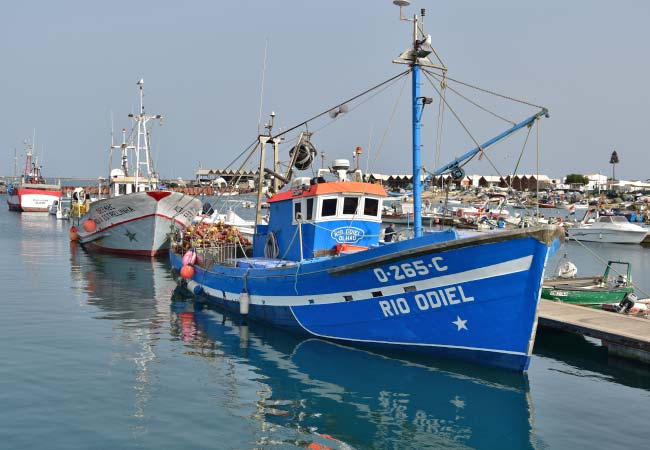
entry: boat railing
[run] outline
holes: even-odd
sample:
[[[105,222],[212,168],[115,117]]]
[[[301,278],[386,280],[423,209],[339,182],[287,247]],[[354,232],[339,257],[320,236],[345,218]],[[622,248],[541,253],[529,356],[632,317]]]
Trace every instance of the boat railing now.
[[[240,246],[235,243],[219,243],[216,245],[211,247],[201,248],[196,248],[197,260],[201,262],[201,266],[211,268],[216,264],[222,264],[235,259],[238,257],[242,256],[240,250]]]

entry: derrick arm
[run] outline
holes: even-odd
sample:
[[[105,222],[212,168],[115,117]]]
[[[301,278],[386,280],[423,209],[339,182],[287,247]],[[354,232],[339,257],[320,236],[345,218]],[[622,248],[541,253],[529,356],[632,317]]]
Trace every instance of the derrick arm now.
[[[464,162],[495,143],[501,140],[520,129],[524,127],[529,126],[536,120],[543,116],[548,117],[548,111],[546,108],[542,108],[539,112],[519,123],[495,137],[490,139],[479,146],[466,153],[443,166],[430,173],[432,176],[444,174],[451,169],[459,166]]]

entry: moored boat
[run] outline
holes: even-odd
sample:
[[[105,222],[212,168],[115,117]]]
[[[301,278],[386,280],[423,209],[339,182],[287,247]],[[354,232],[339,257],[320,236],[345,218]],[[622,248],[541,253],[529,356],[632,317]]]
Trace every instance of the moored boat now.
[[[182,232],[175,235],[170,252],[171,265],[187,280],[188,290],[232,311],[295,332],[354,345],[423,353],[437,356],[458,358],[519,371],[528,369],[535,333],[541,284],[547,259],[559,246],[565,233],[557,226],[538,226],[462,238],[452,229],[422,234],[420,163],[420,120],[426,97],[420,96],[420,66],[430,67],[425,61],[430,38],[423,34],[419,17],[413,16],[413,48],[401,54],[397,61],[411,66],[405,73],[412,76],[414,238],[386,244],[379,241],[382,204],[387,195],[381,186],[365,182],[359,170],[349,170],[349,161],[339,160],[329,169],[320,169],[315,177],[295,178],[285,190],[278,191],[269,199],[270,213],[269,225],[261,225],[259,208],[252,252],[238,241],[205,240]],[[535,114],[436,170],[433,175],[451,174],[455,178],[463,178],[462,166],[489,146],[547,115],[547,109],[541,107]],[[317,153],[310,141],[313,133],[304,130],[295,141],[288,173],[274,179],[289,180],[293,170],[309,170],[305,160]],[[264,173],[265,145],[273,144],[275,156],[283,136],[297,126],[273,135],[273,114],[264,135],[259,136],[260,162],[259,173]],[[301,165],[295,165],[298,153]],[[273,175],[278,170],[274,161]]]
[[[126,143],[126,133],[124,129],[122,145],[112,145],[110,150],[121,149],[121,167],[111,170],[109,178],[109,197],[90,203],[87,212],[76,229],[76,238],[87,249],[132,255],[153,256],[167,249],[169,245],[169,232],[188,226],[201,208],[201,200],[181,193],[158,189],[159,178],[152,168],[149,140],[150,130],[147,125],[151,119],[162,119],[162,115],[146,114],[143,102],[143,79],[138,82],[140,97],[140,113],[128,115],[135,121],[130,143]]]
[[[614,302],[619,302],[624,299],[626,295],[634,291],[632,280],[631,266],[628,262],[614,261],[608,261],[603,275],[578,278],[573,277],[567,278],[562,276],[562,267],[558,277],[544,280],[542,287],[542,298],[569,303],[591,306]],[[614,266],[623,268],[616,272],[620,275],[610,277]]]
[[[51,205],[61,197],[61,186],[53,184],[47,184],[45,179],[41,176],[41,167],[36,160],[32,152],[32,144],[25,143],[26,153],[25,167],[20,182],[15,184],[10,184],[7,188],[7,201],[9,209],[13,211],[26,212],[48,212]]]
[[[638,244],[642,242],[648,234],[648,230],[638,225],[630,223],[624,216],[602,215],[596,218],[595,222],[587,222],[589,214],[587,214],[582,222],[572,227],[568,228],[568,235],[570,239],[588,242],[597,242],[627,244]]]

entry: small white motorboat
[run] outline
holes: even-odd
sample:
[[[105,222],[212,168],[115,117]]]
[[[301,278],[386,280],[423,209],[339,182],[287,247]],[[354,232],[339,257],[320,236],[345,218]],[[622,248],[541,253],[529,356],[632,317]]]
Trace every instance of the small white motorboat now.
[[[588,223],[585,221],[588,214],[581,223],[568,229],[569,238],[581,241],[592,242],[619,243],[638,244],[642,242],[648,233],[648,230],[638,225],[632,224],[623,216],[600,216],[594,222]]]

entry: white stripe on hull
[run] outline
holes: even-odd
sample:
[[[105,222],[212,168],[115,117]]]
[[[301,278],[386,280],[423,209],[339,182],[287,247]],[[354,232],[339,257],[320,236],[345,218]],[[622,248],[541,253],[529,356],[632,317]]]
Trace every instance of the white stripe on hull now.
[[[318,295],[275,296],[269,295],[250,295],[251,304],[270,306],[296,306],[302,304],[307,305],[311,300],[315,304],[330,304],[343,302],[342,294],[349,295],[355,300],[373,298],[372,293],[380,289],[384,297],[404,293],[404,286],[415,286],[416,291],[438,288],[444,286],[466,283],[472,281],[502,276],[529,270],[533,259],[532,255],[520,258],[458,273],[403,283],[378,287],[366,290],[349,291]],[[224,298],[224,292],[202,285],[203,290],[209,295],[218,298]],[[225,292],[225,299],[237,301],[241,292]]]
[[[60,192],[58,196],[54,190],[50,193],[34,193],[17,195],[12,195],[8,197],[8,202],[12,204],[15,207],[19,206],[23,211],[42,212],[48,212],[50,207],[54,202],[56,200],[60,198]]]

